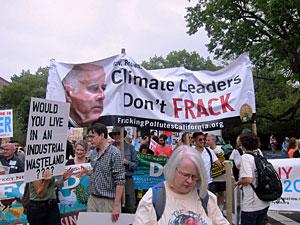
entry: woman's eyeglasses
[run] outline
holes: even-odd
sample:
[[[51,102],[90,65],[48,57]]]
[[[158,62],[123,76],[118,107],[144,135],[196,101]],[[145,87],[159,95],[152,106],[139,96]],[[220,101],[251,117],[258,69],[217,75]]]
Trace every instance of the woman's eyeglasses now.
[[[198,181],[200,179],[199,176],[187,173],[178,168],[176,168],[176,170],[180,176],[181,175],[185,180],[191,179],[190,178],[194,181]]]

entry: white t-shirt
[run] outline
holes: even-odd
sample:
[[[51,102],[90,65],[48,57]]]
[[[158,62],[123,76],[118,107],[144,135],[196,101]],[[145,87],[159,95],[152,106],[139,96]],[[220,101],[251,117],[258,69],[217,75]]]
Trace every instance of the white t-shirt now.
[[[218,160],[218,159],[213,151],[208,148],[204,148],[204,149],[201,154],[200,150],[199,153],[200,151],[202,159],[204,162],[204,168],[205,166],[207,176],[208,184],[212,182],[213,180],[211,176],[211,161],[209,153],[207,151],[208,149],[211,153],[212,157],[212,162],[214,162]]]
[[[164,225],[187,224],[215,225],[227,225],[229,224],[222,214],[217,205],[216,196],[209,192],[209,199],[207,207],[209,217],[207,217],[196,190],[187,194],[178,194],[169,189],[167,185],[165,185],[166,189],[166,202],[165,209],[162,216],[158,222],[156,220],[156,215],[155,210],[153,206],[152,199],[152,189],[149,189],[143,197],[138,206],[133,224],[134,225]]]
[[[229,159],[234,161],[235,165],[238,166],[241,164],[242,155],[240,155],[239,151],[236,149],[234,149],[231,154],[229,158]]]
[[[245,212],[251,212],[261,210],[269,206],[270,204],[269,202],[265,202],[259,199],[250,184],[249,185],[243,186],[242,189],[242,195],[241,210]],[[249,154],[243,154],[242,156],[240,172],[240,178],[246,177],[250,177],[253,178],[253,183],[256,188],[256,167],[254,159],[254,156],[253,156]]]

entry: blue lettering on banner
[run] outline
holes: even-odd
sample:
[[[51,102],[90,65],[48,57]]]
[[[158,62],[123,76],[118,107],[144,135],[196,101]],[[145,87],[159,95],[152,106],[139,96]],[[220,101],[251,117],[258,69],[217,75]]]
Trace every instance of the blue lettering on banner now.
[[[294,192],[300,192],[300,179],[295,179],[297,180],[285,180],[282,182],[284,191],[285,192],[289,193]]]
[[[12,132],[11,121],[11,117],[9,116],[3,116],[5,117],[0,117],[0,133],[3,133]]]

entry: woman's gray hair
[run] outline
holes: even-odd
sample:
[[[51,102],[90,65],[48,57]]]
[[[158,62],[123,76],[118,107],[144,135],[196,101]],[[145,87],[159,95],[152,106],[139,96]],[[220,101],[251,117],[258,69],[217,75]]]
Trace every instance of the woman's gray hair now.
[[[206,172],[203,161],[201,155],[198,151],[191,147],[187,145],[183,145],[179,147],[174,151],[164,167],[164,175],[165,179],[169,184],[174,185],[174,182],[176,170],[180,164],[183,159],[187,158],[191,160],[193,162],[197,169],[199,176],[199,182],[198,180],[195,187],[199,190],[199,194],[202,199],[205,195],[207,190],[207,179]]]

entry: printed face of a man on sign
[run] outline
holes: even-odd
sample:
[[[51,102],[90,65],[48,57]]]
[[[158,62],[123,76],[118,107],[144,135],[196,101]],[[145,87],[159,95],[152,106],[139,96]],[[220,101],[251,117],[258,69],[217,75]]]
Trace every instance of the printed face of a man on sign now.
[[[84,127],[89,125],[93,122],[97,120],[103,111],[103,104],[105,96],[104,93],[106,87],[105,82],[105,73],[103,67],[101,66],[90,64],[82,64],[80,65],[76,65],[67,75],[63,82],[66,93],[67,102],[71,103],[70,114],[71,119],[78,125],[81,127]]]

